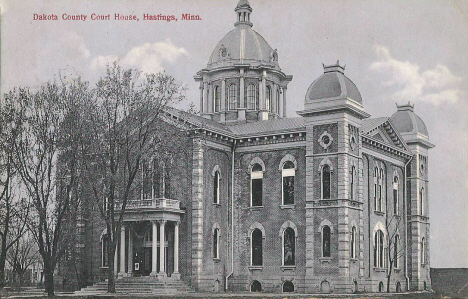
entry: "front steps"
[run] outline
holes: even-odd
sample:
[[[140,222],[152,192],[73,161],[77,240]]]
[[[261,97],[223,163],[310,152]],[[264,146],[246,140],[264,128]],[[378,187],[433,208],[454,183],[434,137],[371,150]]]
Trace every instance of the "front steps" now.
[[[187,285],[186,281],[166,278],[166,281],[160,281],[151,277],[126,277],[116,279],[116,292],[120,294],[145,294],[152,295],[150,294],[165,295],[182,295],[191,293],[195,293],[193,289]],[[103,293],[107,292],[107,280],[99,282],[91,286],[81,289],[80,294],[93,293]]]

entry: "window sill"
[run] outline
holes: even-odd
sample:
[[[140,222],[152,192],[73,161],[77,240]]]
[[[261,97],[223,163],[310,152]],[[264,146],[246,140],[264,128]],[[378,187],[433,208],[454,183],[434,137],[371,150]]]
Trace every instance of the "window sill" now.
[[[424,263],[420,265],[422,266],[420,267],[425,267],[429,264]]]
[[[222,206],[221,205],[220,203],[214,203],[211,205],[218,207]]]
[[[321,261],[319,262],[324,263],[330,263],[332,259],[332,257],[322,257],[318,259]]]
[[[103,266],[105,267],[101,266],[100,269],[103,270],[107,270],[110,268],[107,266]]]
[[[219,258],[213,258],[213,261],[216,263],[218,263],[222,260]]]
[[[358,259],[354,258],[352,258],[349,260],[353,263],[357,263]]]
[[[263,266],[250,266],[247,268],[251,271],[255,270],[259,270],[261,271],[263,270]]]
[[[374,272],[385,272],[388,270],[386,268],[382,268],[374,267],[373,270],[374,268]]]
[[[375,214],[379,216],[383,216],[386,214],[384,212],[378,211],[374,211],[374,215]]]
[[[397,268],[394,269],[395,273],[397,273],[401,272],[401,269]]]
[[[249,210],[260,210],[264,208],[263,204],[262,206],[251,206],[250,205]]]
[[[285,209],[295,209],[295,204],[289,204],[287,205],[280,205],[280,208],[284,210]]]
[[[287,270],[293,271],[297,268],[296,267],[295,265],[288,265],[286,266],[282,266],[280,267],[283,272]]]

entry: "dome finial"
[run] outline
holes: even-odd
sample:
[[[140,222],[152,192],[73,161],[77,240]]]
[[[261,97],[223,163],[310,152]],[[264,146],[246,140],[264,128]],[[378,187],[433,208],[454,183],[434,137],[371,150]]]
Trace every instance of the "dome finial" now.
[[[336,64],[328,65],[324,65],[326,64],[322,63],[324,69],[324,73],[333,72],[337,72],[344,73],[344,72],[346,65],[342,66],[339,64],[339,60],[337,60]]]
[[[250,27],[254,26],[253,25],[250,21],[250,15],[252,11],[252,9],[248,1],[249,0],[240,0],[235,9],[235,11],[237,15],[237,21],[235,24],[236,27],[242,25],[246,25]]]

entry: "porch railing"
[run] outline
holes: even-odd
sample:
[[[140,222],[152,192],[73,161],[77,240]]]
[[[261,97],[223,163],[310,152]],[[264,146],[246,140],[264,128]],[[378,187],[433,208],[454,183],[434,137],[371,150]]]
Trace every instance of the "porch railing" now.
[[[132,200],[128,200],[127,203],[126,209],[142,209],[146,208],[159,209],[180,209],[180,202],[179,200],[163,198],[154,198],[152,199],[144,199]]]

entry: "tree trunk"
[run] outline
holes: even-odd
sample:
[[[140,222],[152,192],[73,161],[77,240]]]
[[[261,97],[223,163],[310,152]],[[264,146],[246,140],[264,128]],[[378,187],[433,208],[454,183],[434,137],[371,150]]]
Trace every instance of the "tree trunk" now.
[[[54,291],[54,278],[53,271],[48,265],[47,267],[45,263],[44,266],[44,274],[45,276],[44,281],[45,289],[48,295],[48,297],[53,297],[55,296]]]
[[[0,288],[1,290],[4,286],[5,282],[5,272],[6,254],[6,250],[3,250],[3,247],[2,250],[0,257]]]
[[[391,260],[390,267],[387,277],[387,293],[391,292],[390,291],[390,281],[391,277],[392,271],[393,266],[392,268],[393,260],[392,262]]]
[[[114,257],[116,250],[116,244],[114,244],[114,246],[111,245],[107,253],[108,255],[108,263],[109,267],[108,278],[108,292],[110,293],[114,293],[116,292],[115,285],[115,281],[116,265],[114,265]],[[115,250],[110,249],[113,247],[114,249]]]

